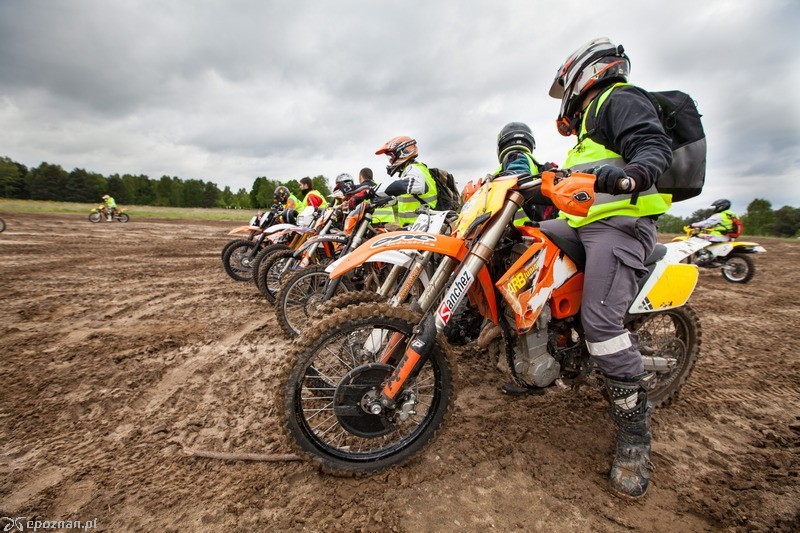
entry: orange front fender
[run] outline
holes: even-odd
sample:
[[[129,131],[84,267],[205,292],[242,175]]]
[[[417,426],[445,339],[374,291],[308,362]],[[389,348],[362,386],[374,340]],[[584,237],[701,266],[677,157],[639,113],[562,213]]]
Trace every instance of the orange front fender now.
[[[448,236],[419,232],[404,231],[378,235],[368,240],[351,253],[343,258],[330,272],[330,278],[336,278],[365,263],[372,257],[382,252],[390,250],[406,250],[429,251],[450,257],[461,262],[468,252],[463,239]],[[485,266],[479,272],[477,278],[477,284],[470,288],[469,294],[471,299],[478,307],[482,314],[497,324],[498,318],[494,284],[488,271]]]
[[[229,235],[244,234],[248,234],[252,232],[262,232],[261,228],[257,226],[253,226],[245,225],[233,229],[227,234]]]

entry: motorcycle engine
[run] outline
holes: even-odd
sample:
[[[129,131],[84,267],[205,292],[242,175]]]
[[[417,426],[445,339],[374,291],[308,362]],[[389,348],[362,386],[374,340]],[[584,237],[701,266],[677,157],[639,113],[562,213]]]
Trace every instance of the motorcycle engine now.
[[[513,367],[515,375],[527,384],[539,387],[546,387],[553,383],[560,375],[560,363],[548,352],[548,342],[549,338],[548,325],[551,315],[549,306],[545,305],[534,327],[517,341],[514,347],[514,356]]]

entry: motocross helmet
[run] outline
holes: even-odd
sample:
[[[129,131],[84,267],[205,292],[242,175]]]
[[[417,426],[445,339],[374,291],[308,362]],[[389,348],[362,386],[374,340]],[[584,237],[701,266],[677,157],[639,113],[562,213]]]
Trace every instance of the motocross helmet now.
[[[535,140],[531,128],[526,124],[519,122],[512,122],[505,125],[498,134],[497,141],[497,149],[498,159],[501,163],[504,156],[511,151],[521,147],[526,148],[529,153],[535,148]]]
[[[416,140],[406,136],[399,136],[391,139],[385,143],[383,147],[376,151],[376,155],[385,154],[388,156],[390,163],[386,168],[388,175],[392,176],[403,168],[417,157],[418,151]]]
[[[104,196],[103,194],[102,199],[106,200],[104,199],[108,199],[111,197],[107,194],[105,195]]]
[[[549,91],[549,96],[562,99],[558,118],[556,122],[559,133],[565,136],[576,134],[579,122],[580,107],[586,93],[592,89],[601,88],[617,81],[627,82],[630,69],[630,62],[621,45],[617,46],[604,37],[593,40],[583,46],[570,55],[559,69]]]
[[[718,199],[710,205],[714,208],[714,213],[719,213],[728,210],[731,206],[731,202],[726,199]]]
[[[349,195],[355,187],[354,181],[351,175],[347,173],[342,173],[336,177],[335,182],[334,191],[338,190],[344,195]]]
[[[273,199],[277,202],[283,204],[287,201],[290,195],[290,192],[288,188],[284,186],[279,186],[274,190]]]

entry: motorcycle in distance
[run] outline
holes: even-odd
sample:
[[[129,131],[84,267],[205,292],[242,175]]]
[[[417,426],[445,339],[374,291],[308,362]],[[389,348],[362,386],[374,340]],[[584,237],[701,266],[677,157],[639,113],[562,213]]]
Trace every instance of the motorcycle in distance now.
[[[698,251],[686,258],[685,262],[697,265],[698,267],[715,269],[720,268],[722,276],[728,281],[734,283],[747,283],[754,277],[756,270],[753,254],[765,253],[766,249],[757,243],[732,240],[727,242],[714,242],[698,237],[702,229],[684,226],[685,236],[674,237],[673,242],[686,242],[691,241],[703,246]]]
[[[276,297],[276,313],[280,327],[289,337],[296,337],[318,318],[317,313],[324,314],[340,308],[359,303],[385,301],[399,290],[403,293],[398,297],[401,302],[414,288],[419,293],[429,280],[429,274],[423,267],[418,270],[413,280],[398,286],[397,281],[401,273],[413,265],[418,254],[409,254],[402,252],[388,252],[374,256],[358,269],[353,271],[352,276],[339,278],[331,283],[329,272],[360,245],[368,233],[381,233],[383,228],[371,226],[372,214],[376,208],[396,202],[394,198],[388,197],[382,199],[362,202],[349,214],[345,226],[344,235],[312,238],[303,247],[311,247],[326,239],[344,238],[337,260],[329,265],[314,265],[303,267],[303,263],[282,285]],[[431,210],[426,205],[418,210],[418,218],[408,230],[439,233],[453,212]],[[301,249],[294,253],[298,256],[305,252]],[[344,285],[344,291],[339,284],[341,280]]]
[[[502,332],[498,341],[516,383],[533,390],[549,386],[559,379],[565,384],[602,386],[587,351],[579,317],[586,257],[581,243],[564,240],[540,227],[513,226],[514,213],[527,201],[546,196],[562,211],[584,216],[594,200],[594,175],[561,171],[532,175],[503,176],[482,184],[463,207],[452,236],[408,231],[397,241],[375,236],[349,255],[329,274],[335,279],[362,264],[371,256],[387,250],[430,251],[443,256],[428,285],[416,301],[410,304],[372,303],[347,307],[316,324],[314,335],[300,340],[282,370],[278,406],[283,414],[285,432],[295,447],[325,472],[348,476],[369,473],[400,464],[421,452],[437,434],[453,397],[452,375],[442,332],[463,305],[473,306]],[[680,262],[702,246],[693,242],[661,244],[645,262],[648,270],[626,316],[626,328],[637,334],[645,369],[651,373],[648,397],[653,406],[666,405],[674,399],[689,376],[698,357],[701,333],[698,317],[687,302],[698,280],[698,267]]]
[[[125,223],[129,221],[130,218],[123,208],[116,209],[113,216],[109,217],[108,210],[103,204],[92,209],[88,218],[93,223],[106,222],[113,222],[113,221]]]

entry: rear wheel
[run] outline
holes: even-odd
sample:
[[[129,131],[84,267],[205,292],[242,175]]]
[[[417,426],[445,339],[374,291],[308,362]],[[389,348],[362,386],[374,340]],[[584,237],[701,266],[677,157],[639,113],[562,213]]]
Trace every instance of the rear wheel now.
[[[366,304],[348,308],[322,321],[313,336],[308,336],[292,355],[280,381],[283,385],[278,401],[284,413],[284,426],[291,442],[324,471],[339,475],[356,475],[374,472],[405,462],[421,452],[435,437],[449,408],[452,394],[452,379],[449,365],[441,346],[437,343],[417,375],[409,379],[406,388],[397,395],[395,408],[379,407],[382,384],[392,373],[398,361],[381,362],[382,352],[390,341],[398,341],[401,348],[407,343],[421,316],[405,307],[393,307],[388,304]]]
[[[6,227],[6,225],[3,219],[0,218],[0,232],[4,231]]]
[[[116,218],[119,222],[126,223],[129,221],[130,217],[125,213],[121,213],[116,216]]]
[[[330,279],[329,275],[325,270],[325,266],[314,265],[296,271],[288,277],[276,296],[276,313],[279,325],[286,334],[291,337],[297,337],[310,326],[313,326],[313,320],[316,316],[315,312],[322,303]],[[353,285],[343,276],[336,289],[336,295],[354,290]]]
[[[676,399],[680,390],[692,372],[698,356],[701,342],[701,329],[698,316],[688,304],[681,307],[648,314],[628,325],[629,329],[638,334],[640,350],[644,359],[650,357],[663,363],[667,367],[655,372],[655,377],[648,394],[648,401],[655,407],[666,406]]]
[[[725,260],[722,266],[721,272],[724,278],[729,281],[735,283],[747,283],[752,279],[755,273],[755,264],[750,256],[738,253],[735,253],[728,256]]]
[[[238,281],[246,281],[250,280],[253,274],[252,269],[250,264],[252,260],[250,256],[251,251],[255,246],[255,242],[246,240],[240,240],[230,245],[225,252],[223,259],[223,264],[226,272],[234,279]]]

